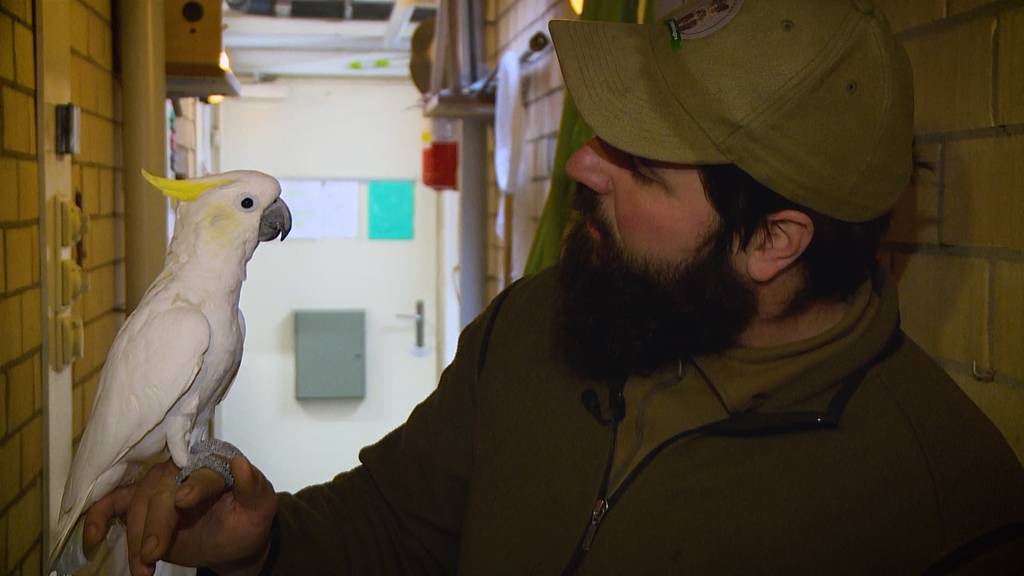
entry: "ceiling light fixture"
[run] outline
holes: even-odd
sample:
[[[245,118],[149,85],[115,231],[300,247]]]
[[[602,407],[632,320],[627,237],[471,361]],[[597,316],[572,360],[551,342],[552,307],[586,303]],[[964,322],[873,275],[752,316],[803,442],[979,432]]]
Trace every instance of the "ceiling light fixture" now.
[[[220,69],[226,72],[231,72],[230,61],[227,53],[225,50],[221,50],[219,57],[219,65]]]

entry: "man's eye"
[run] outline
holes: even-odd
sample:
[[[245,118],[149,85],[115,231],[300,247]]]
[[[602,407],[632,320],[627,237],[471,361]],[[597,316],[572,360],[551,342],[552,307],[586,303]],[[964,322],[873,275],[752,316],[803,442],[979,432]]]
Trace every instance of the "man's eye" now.
[[[631,167],[631,175],[634,181],[639,184],[651,184],[656,182],[656,180],[650,173],[649,169],[638,162],[634,160]]]
[[[644,185],[648,185],[662,182],[659,175],[646,163],[641,159],[635,156],[630,156],[628,163],[632,178],[637,184]]]
[[[635,169],[631,171],[631,175],[634,181],[639,184],[650,184],[654,182],[654,180],[640,171]]]

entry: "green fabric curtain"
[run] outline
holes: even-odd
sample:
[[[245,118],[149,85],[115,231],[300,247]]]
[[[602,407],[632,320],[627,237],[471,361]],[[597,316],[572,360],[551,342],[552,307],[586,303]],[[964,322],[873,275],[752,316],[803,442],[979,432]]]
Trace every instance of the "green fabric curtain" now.
[[[564,166],[570,155],[584,143],[592,137],[592,131],[582,120],[568,94],[566,92],[558,135],[550,188],[532,244],[523,275],[529,275],[555,264],[559,257],[561,241],[571,213],[573,182],[565,173]],[[653,4],[653,0],[586,0],[580,19],[623,22],[636,22],[638,15],[638,3],[646,1]],[[650,20],[652,9],[644,10],[645,20]]]

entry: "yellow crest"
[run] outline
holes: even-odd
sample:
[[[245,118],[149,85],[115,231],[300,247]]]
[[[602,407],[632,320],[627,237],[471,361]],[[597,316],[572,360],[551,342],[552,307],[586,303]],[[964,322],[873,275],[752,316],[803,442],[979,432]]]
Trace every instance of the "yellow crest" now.
[[[205,182],[193,180],[172,180],[152,175],[143,169],[142,174],[147,181],[155,187],[159,189],[162,193],[170,198],[181,201],[188,202],[195,200],[207,190],[220,186],[229,182],[229,180],[205,181]]]

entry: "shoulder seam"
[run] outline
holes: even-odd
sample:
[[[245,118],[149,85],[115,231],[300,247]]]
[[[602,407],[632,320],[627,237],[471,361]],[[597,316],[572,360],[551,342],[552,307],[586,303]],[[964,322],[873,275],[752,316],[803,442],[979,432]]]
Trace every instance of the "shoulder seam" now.
[[[479,350],[476,374],[477,380],[482,374],[488,351],[492,333],[502,306],[510,293],[523,279],[521,278],[497,295],[490,305],[491,310],[488,314],[482,337],[482,342]]]
[[[899,411],[910,430],[926,465],[929,478],[931,482],[932,496],[939,521],[944,544],[948,546],[950,541],[945,517],[938,490],[938,483],[935,476],[935,467],[915,425],[912,419],[901,402],[893,395],[890,384],[883,371],[879,370],[876,376],[877,377],[885,394]]]

